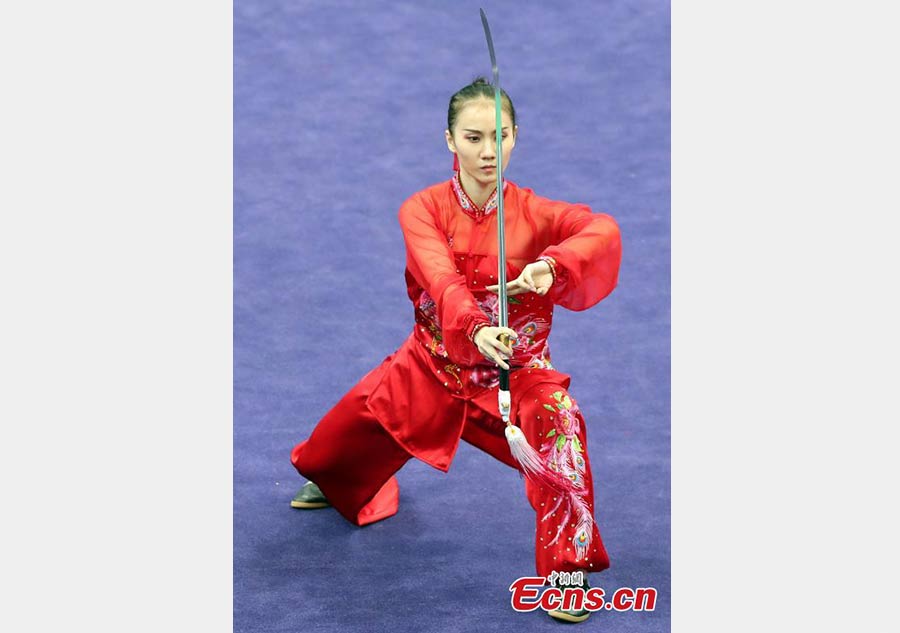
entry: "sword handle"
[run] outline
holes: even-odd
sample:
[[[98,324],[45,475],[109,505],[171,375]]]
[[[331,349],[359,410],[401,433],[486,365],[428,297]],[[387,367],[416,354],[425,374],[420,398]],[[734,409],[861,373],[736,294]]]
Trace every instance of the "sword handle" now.
[[[501,368],[499,370],[499,387],[501,392],[509,392],[509,370]],[[506,347],[510,347],[510,336],[505,333],[501,333],[498,338]],[[511,361],[511,357],[507,360],[507,364]],[[507,421],[506,417],[503,421]]]

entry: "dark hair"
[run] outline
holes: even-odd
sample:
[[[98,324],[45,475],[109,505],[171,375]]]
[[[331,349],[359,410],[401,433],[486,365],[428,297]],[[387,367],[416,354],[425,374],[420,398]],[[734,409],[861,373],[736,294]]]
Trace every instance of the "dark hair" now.
[[[466,102],[480,98],[487,98],[493,102],[495,97],[494,92],[494,86],[483,77],[478,77],[468,85],[459,90],[451,97],[448,110],[448,130],[452,133],[459,113]],[[510,98],[501,87],[501,106],[509,115],[514,128],[516,124],[515,110]]]

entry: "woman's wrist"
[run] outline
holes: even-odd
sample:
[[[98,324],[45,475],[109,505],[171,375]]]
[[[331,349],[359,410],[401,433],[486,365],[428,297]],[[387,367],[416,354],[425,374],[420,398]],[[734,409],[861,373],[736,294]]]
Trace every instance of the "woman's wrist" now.
[[[479,330],[484,327],[491,325],[487,322],[482,322],[476,324],[469,335],[469,340],[474,343],[475,341],[475,337]]]
[[[548,265],[549,269],[552,279],[552,284],[555,284],[557,280],[556,262],[554,258],[550,256],[540,256],[537,261],[543,261]]]

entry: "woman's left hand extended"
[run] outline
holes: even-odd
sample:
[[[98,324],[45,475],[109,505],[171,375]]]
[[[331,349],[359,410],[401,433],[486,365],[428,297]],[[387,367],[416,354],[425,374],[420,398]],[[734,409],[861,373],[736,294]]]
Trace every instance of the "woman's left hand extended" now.
[[[546,295],[554,281],[550,269],[550,265],[544,261],[537,261],[529,264],[525,267],[520,275],[515,280],[507,282],[507,295],[512,296],[527,292],[534,292],[539,295]],[[486,290],[496,293],[499,293],[499,284],[486,286]]]

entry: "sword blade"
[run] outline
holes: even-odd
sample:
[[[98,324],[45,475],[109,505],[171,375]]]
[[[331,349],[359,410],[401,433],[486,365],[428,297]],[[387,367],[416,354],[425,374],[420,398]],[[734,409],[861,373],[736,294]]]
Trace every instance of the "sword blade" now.
[[[496,124],[495,132],[497,173],[497,198],[498,202],[497,213],[498,247],[499,325],[503,327],[508,327],[508,298],[507,291],[504,204],[502,182],[502,108],[498,66],[490,29],[486,15],[483,9],[479,9],[491,60],[494,88]]]
[[[486,15],[483,9],[480,9],[480,14],[488,46],[492,67],[492,71],[495,88],[499,88],[499,74],[497,62],[490,29]]]

